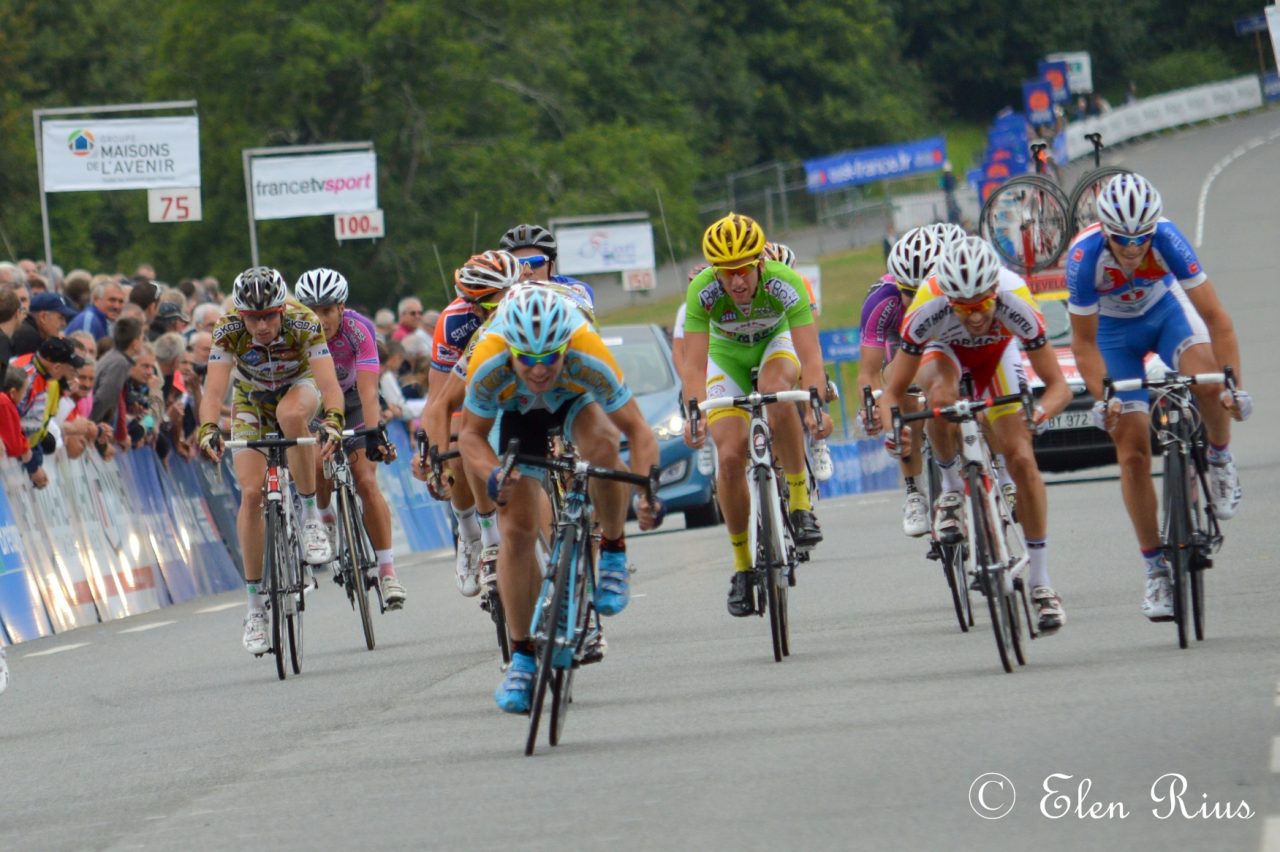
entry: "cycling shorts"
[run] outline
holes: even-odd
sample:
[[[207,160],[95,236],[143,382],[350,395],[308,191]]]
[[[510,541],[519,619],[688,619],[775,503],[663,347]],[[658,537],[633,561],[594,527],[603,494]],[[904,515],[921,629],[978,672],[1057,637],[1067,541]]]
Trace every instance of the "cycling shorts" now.
[[[237,381],[234,385],[232,400],[232,440],[262,440],[270,433],[279,433],[276,411],[279,402],[288,393],[299,387],[309,388],[314,404],[313,418],[319,413],[322,399],[313,377],[297,378],[291,386],[270,390],[260,390],[248,384]]]
[[[962,375],[968,372],[973,378],[975,391],[979,398],[989,398],[1018,393],[1020,384],[1027,380],[1021,349],[1015,340],[1010,340],[998,358],[977,360],[968,354],[976,351],[934,341],[928,344],[922,357],[922,363],[940,360],[949,360]],[[1020,403],[1008,403],[986,409],[989,423],[1009,414],[1020,413],[1022,409]]]
[[[574,421],[579,412],[595,400],[591,394],[583,394],[567,401],[556,410],[534,409],[524,412],[503,409],[491,435],[497,434],[497,446],[495,450],[501,457],[512,438],[519,439],[519,454],[549,456],[551,437],[558,434],[572,440]],[[545,474],[544,469],[531,466],[517,465],[522,475],[536,478],[541,481]]]
[[[1097,342],[1109,375],[1114,380],[1142,378],[1145,374],[1145,357],[1153,351],[1168,365],[1176,369],[1182,354],[1192,345],[1211,342],[1206,325],[1180,286],[1175,285],[1157,304],[1142,315],[1123,318],[1104,315],[1099,316]],[[1122,402],[1124,412],[1147,411],[1149,406],[1148,390],[1140,388],[1130,391],[1123,391],[1115,394]]]
[[[790,360],[799,369],[800,365],[789,330],[785,330],[764,341],[750,345],[714,339],[710,341],[708,353],[706,389],[708,399],[739,396],[751,392],[751,370],[760,367],[772,360],[782,358]],[[707,416],[708,425],[724,416],[738,416],[749,419],[749,414],[740,408],[733,407],[712,410]]]

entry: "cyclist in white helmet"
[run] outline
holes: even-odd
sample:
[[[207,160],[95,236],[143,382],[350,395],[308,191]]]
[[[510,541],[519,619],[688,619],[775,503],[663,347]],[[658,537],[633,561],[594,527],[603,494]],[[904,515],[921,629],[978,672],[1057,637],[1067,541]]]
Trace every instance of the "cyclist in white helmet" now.
[[[1138,174],[1122,174],[1111,179],[1097,197],[1098,222],[1082,231],[1068,247],[1066,273],[1072,329],[1072,349],[1085,384],[1096,399],[1094,424],[1110,432],[1116,445],[1124,500],[1144,559],[1147,578],[1142,611],[1151,621],[1164,621],[1174,617],[1168,565],[1161,550],[1154,489],[1150,477],[1151,455],[1147,391],[1120,392],[1109,409],[1103,401],[1103,373],[1117,380],[1143,377],[1145,356],[1155,351],[1168,366],[1184,374],[1216,372],[1229,364],[1242,385],[1239,349],[1232,320],[1222,305],[1193,248],[1176,226],[1164,216],[1160,194],[1150,182]],[[1242,388],[1234,395],[1219,385],[1194,385],[1209,444],[1211,498],[1217,519],[1229,519],[1236,513],[1242,494],[1229,446],[1231,418],[1245,420],[1252,412],[1252,400]]]
[[[900,403],[914,378],[925,391],[929,407],[943,407],[956,402],[962,372],[970,372],[978,394],[990,398],[1017,392],[1025,376],[1019,343],[1046,385],[1034,418],[1038,430],[1069,404],[1072,394],[1047,339],[1044,320],[1021,277],[1003,274],[999,256],[991,245],[976,236],[948,243],[938,259],[936,273],[919,291],[903,320],[901,349],[890,366],[879,408],[884,429],[891,430],[890,408]],[[1061,600],[1051,586],[1048,570],[1047,497],[1032,447],[1032,435],[1017,403],[993,407],[986,412],[995,450],[1003,454],[1019,490],[1018,513],[1028,548],[1031,595],[1041,633],[1053,633],[1066,622]],[[956,543],[964,539],[963,504],[957,426],[935,417],[926,426],[934,456],[943,477],[943,490],[935,507],[934,534],[945,543]],[[901,436],[890,435],[887,441],[906,442],[906,429]]]

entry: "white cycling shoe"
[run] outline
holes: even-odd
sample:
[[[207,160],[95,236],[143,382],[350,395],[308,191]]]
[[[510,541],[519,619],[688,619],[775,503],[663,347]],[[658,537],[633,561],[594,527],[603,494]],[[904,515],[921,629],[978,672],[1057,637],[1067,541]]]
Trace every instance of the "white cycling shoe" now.
[[[958,544],[965,539],[965,525],[963,499],[961,491],[944,491],[935,502],[935,515],[933,523],[934,535],[940,543],[952,545]]]
[[[830,480],[834,473],[834,466],[829,447],[825,439],[812,442],[811,452],[814,478],[821,483]]]
[[[1230,520],[1236,513],[1242,498],[1242,490],[1237,472],[1233,461],[1227,461],[1221,464],[1211,463],[1209,467],[1209,474],[1211,497],[1215,515],[1220,520]]]
[[[930,528],[928,501],[925,495],[919,491],[912,491],[907,494],[903,507],[903,530],[906,535],[912,537],[919,537],[928,533]]]
[[[260,656],[270,651],[270,647],[268,639],[267,618],[265,611],[261,610],[251,610],[244,618],[243,644],[245,649],[256,656]]]
[[[1174,614],[1171,584],[1169,575],[1165,573],[1157,573],[1147,578],[1144,600],[1141,606],[1142,614],[1152,621],[1167,621],[1172,619]]]
[[[480,585],[479,579],[480,539],[472,541],[459,540],[455,562],[455,578],[458,590],[464,597],[473,597],[478,594]]]
[[[380,577],[380,589],[385,607],[389,611],[402,610],[406,597],[406,590],[395,575],[389,575]]]
[[[333,560],[333,553],[325,523],[318,518],[304,521],[302,525],[301,538],[305,561],[311,565],[323,565]]]

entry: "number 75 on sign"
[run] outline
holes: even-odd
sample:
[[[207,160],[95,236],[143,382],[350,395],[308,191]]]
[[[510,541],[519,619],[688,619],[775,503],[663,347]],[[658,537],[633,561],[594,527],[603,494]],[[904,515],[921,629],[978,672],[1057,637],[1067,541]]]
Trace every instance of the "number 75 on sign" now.
[[[148,209],[149,221],[154,223],[185,222],[202,221],[201,193],[199,187],[184,188],[148,189]]]

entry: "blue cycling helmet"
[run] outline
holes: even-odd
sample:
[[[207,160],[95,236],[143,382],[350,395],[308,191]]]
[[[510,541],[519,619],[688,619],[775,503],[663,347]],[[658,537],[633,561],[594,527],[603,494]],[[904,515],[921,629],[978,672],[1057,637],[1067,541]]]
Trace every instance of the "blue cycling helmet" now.
[[[528,354],[542,354],[557,350],[564,346],[580,323],[579,315],[571,302],[552,290],[538,285],[524,284],[511,289],[500,305],[502,334],[511,348]]]

